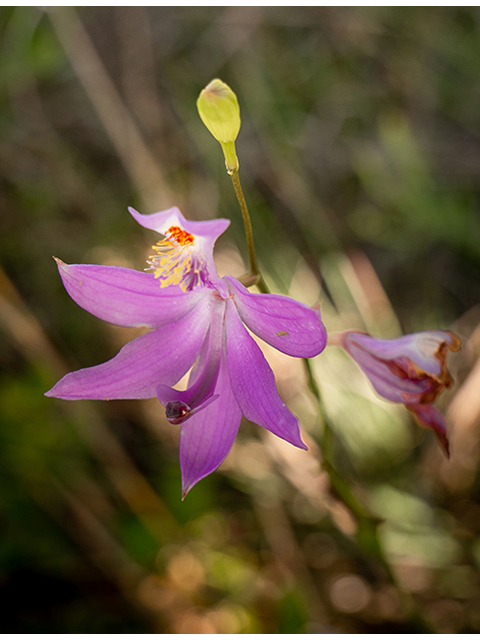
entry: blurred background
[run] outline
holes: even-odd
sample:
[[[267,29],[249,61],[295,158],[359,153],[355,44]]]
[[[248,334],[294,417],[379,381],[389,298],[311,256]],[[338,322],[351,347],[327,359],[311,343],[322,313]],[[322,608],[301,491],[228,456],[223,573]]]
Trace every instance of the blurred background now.
[[[19,633],[193,633],[414,632],[471,633],[480,631],[480,445],[480,218],[480,11],[476,8],[142,7],[81,9],[0,8],[0,562],[1,632]],[[333,446],[337,471],[375,517],[385,562],[381,562],[351,513],[336,496],[321,465],[321,423],[301,362],[265,348],[285,401],[298,417],[310,452],[299,451],[244,420],[236,444],[219,470],[199,483],[182,503],[178,457],[178,429],[167,423],[158,401],[64,402],[42,396],[65,372],[105,361],[137,334],[102,322],[76,306],[63,289],[52,254],[67,262],[125,265],[142,270],[156,236],[138,226],[126,211],[129,204],[147,214],[177,205],[189,219],[228,217],[233,224],[216,245],[219,272],[243,274],[246,250],[241,219],[219,146],[202,125],[194,105],[200,90],[215,76],[230,84],[241,102],[242,127],[237,144],[243,185],[252,216],[259,262],[270,288],[313,305],[320,297],[327,330],[358,328],[386,338],[431,328],[452,329],[463,339],[463,350],[450,356],[449,367],[456,383],[437,403],[450,425],[452,459],[446,462],[432,432],[418,428],[406,410],[377,398],[353,362],[334,346],[311,363],[335,434]]]

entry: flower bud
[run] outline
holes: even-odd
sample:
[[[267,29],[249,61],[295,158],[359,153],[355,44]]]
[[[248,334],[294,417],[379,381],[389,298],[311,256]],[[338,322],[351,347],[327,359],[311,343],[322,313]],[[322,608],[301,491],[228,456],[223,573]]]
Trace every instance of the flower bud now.
[[[226,162],[227,170],[231,172],[239,168],[239,165],[235,150],[235,141],[238,135],[241,123],[239,107],[237,97],[227,84],[218,79],[213,79],[201,92],[197,102],[197,108],[201,119],[209,131],[222,146]]]
[[[218,79],[213,79],[201,92],[197,102],[197,106],[200,117],[205,125],[216,139],[221,143],[234,142],[237,138],[241,123],[240,118],[240,112],[237,97],[227,84]]]

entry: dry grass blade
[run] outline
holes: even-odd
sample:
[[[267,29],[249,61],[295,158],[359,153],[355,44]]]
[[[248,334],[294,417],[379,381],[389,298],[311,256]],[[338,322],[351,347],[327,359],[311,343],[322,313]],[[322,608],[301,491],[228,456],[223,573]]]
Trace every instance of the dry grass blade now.
[[[93,104],[127,173],[144,201],[147,208],[158,211],[160,202],[167,206],[171,201],[170,192],[158,163],[146,144],[115,86],[109,76],[86,30],[78,17],[74,8],[66,7],[58,7],[50,11],[49,15],[55,30],[79,79]]]

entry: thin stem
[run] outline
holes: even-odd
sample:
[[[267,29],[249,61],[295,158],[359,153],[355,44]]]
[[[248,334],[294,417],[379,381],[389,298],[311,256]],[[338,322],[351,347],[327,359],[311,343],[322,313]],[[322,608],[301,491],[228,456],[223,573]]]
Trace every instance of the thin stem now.
[[[238,168],[228,172],[231,177],[234,189],[241,211],[243,219],[246,236],[249,257],[250,269],[250,275],[254,277],[250,280],[248,276],[244,279],[250,283],[245,286],[251,286],[255,283],[262,293],[269,293],[268,288],[258,270],[256,260],[253,236],[253,232],[249,213],[248,209],[241,185],[238,170]]]
[[[248,209],[239,178],[238,169],[234,169],[230,174],[235,192],[241,211],[243,219],[247,243],[251,273],[256,276],[258,275],[258,270],[255,253],[252,227]]]

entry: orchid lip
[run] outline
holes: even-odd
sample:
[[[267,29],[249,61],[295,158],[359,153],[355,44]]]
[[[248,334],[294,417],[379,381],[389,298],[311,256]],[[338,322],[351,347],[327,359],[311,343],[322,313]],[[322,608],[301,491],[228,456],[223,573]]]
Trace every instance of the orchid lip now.
[[[196,287],[205,285],[208,281],[208,269],[205,257],[202,251],[202,241],[175,224],[164,232],[165,238],[152,247],[157,255],[152,255],[146,262],[150,265],[145,269],[153,271],[154,277],[159,280],[161,288],[177,284],[184,292],[190,291]]]
[[[152,271],[161,288],[177,285],[185,292],[190,291],[198,287],[214,286],[218,279],[213,257],[213,248],[217,239],[226,229],[231,221],[224,219],[217,219],[205,221],[195,221],[187,220],[176,206],[167,210],[144,216],[129,206],[129,212],[139,224],[164,236],[156,245],[152,247],[155,252],[147,261],[148,265],[147,270]]]

